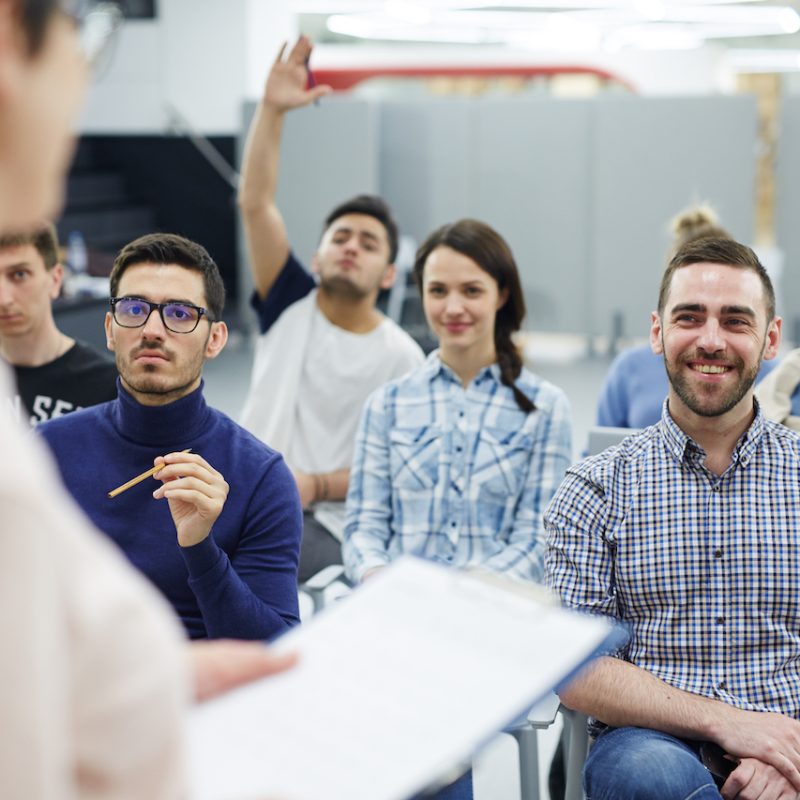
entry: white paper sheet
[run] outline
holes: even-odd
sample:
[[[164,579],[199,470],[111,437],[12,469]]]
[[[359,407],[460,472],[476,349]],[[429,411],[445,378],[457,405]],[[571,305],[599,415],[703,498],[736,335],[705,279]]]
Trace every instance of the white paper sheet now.
[[[299,651],[301,661],[295,669],[243,688],[196,708],[190,722],[190,771],[195,800],[249,800],[254,797],[293,800],[404,800],[438,779],[545,694],[597,649],[613,630],[605,621],[571,613],[537,599],[533,592],[406,557],[275,644],[276,648]]]

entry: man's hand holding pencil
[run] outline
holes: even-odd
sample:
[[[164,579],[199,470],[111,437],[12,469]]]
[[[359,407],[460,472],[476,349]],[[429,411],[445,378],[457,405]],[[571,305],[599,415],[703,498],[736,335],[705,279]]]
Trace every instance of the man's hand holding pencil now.
[[[209,535],[214,523],[221,513],[228,495],[229,487],[223,476],[198,454],[187,452],[175,452],[155,458],[155,465],[161,467],[154,477],[163,484],[153,492],[154,499],[167,499],[176,528],[179,546],[189,547],[201,542]]]

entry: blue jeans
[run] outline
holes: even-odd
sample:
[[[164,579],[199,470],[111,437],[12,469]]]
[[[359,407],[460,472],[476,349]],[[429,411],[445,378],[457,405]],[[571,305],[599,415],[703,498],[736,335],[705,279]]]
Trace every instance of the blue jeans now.
[[[470,770],[453,783],[431,795],[422,795],[427,800],[473,800],[472,770]],[[413,800],[420,800],[419,796]]]
[[[592,746],[583,771],[584,789],[588,800],[720,800],[721,796],[709,771],[703,766],[693,744],[661,732],[644,728],[627,727],[603,731]]]

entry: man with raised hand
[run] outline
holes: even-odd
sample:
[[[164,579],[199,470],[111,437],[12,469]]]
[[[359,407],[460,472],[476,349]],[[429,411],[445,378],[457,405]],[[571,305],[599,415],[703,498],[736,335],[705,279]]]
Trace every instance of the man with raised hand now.
[[[0,413],[0,638],[2,642],[0,700],[6,734],[0,740],[0,793],[4,797],[43,800],[102,796],[108,800],[184,797],[187,789],[183,755],[186,701],[191,694],[201,700],[236,684],[288,667],[292,661],[274,656],[258,643],[206,641],[187,647],[172,613],[159,596],[91,526],[62,489],[45,449],[6,413]],[[0,0],[0,231],[26,230],[59,213],[74,140],[72,131],[93,58],[100,58],[119,17],[113,4],[62,0]],[[16,392],[8,366],[0,362],[0,412],[9,407]]]
[[[302,36],[286,55],[285,44],[272,67],[250,129],[245,152],[239,201],[246,233],[255,288],[253,300],[260,327],[250,387],[240,423],[273,448],[283,453],[294,475],[306,513],[299,574],[301,582],[331,563],[341,563],[340,545],[344,521],[344,508],[359,416],[367,396],[380,385],[404,374],[424,359],[414,340],[374,307],[380,290],[394,282],[399,232],[388,205],[378,197],[363,194],[341,203],[327,216],[312,266],[316,281],[291,251],[287,230],[276,202],[281,137],[285,114],[330,92],[329,86],[307,87],[310,41]]]

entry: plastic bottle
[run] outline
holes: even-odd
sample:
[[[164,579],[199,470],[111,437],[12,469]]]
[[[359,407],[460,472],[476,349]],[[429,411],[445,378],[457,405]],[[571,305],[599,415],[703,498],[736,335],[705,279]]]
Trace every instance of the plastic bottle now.
[[[88,273],[88,253],[84,238],[80,231],[75,230],[70,232],[68,236],[67,253],[67,259],[68,265],[74,275],[83,275]]]

